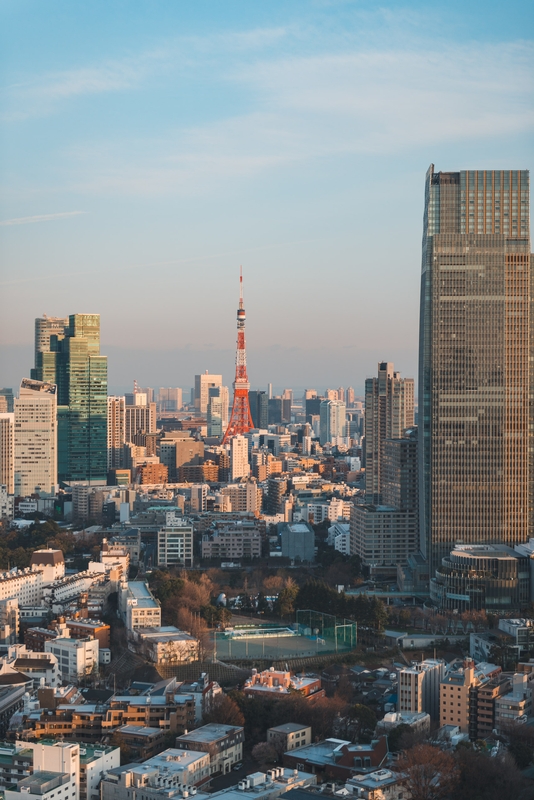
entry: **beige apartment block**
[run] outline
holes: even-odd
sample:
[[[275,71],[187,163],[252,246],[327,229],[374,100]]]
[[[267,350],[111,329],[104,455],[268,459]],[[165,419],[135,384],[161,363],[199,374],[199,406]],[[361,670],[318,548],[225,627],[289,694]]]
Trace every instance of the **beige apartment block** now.
[[[27,379],[22,380],[19,398],[14,400],[15,431],[14,436],[15,472],[14,481],[15,495],[26,496],[35,493],[50,495],[55,493],[57,482],[57,388],[55,384]]]

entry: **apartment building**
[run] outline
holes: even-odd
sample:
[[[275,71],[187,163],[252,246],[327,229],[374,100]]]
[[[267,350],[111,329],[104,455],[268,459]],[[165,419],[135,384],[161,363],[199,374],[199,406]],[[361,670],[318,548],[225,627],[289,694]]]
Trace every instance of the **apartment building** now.
[[[129,632],[141,628],[161,626],[161,608],[159,603],[152,594],[147,583],[140,581],[122,582],[119,589],[119,611]]]
[[[291,722],[289,722],[281,725],[269,728],[267,732],[267,741],[275,746],[278,752],[284,752],[292,750],[311,744],[312,738],[312,731],[311,727]]]
[[[262,537],[260,529],[252,522],[244,521],[237,521],[227,525],[219,525],[212,531],[203,535],[202,542],[202,559],[216,559],[231,560],[245,558],[260,558],[262,553]]]
[[[524,723],[532,714],[532,705],[534,672],[519,672],[512,675],[511,686],[509,681],[507,687],[511,690],[495,698],[494,720],[496,730],[503,730],[508,725],[512,723]]]
[[[44,643],[44,653],[53,653],[57,658],[63,680],[76,682],[90,675],[97,669],[99,661],[99,641],[93,638],[75,639],[60,637]]]
[[[243,756],[244,728],[240,726],[236,726],[211,723],[177,737],[176,746],[189,751],[197,751],[209,753],[210,775],[221,773],[226,774],[231,770],[232,766],[241,761]]]
[[[433,720],[439,718],[440,684],[445,674],[446,663],[441,659],[428,659],[418,663],[413,662],[411,667],[399,670],[398,675],[398,712],[418,713],[427,712]]]
[[[168,567],[176,566],[193,567],[193,526],[185,519],[180,521],[172,526],[166,526],[157,532],[157,562],[159,566]]]
[[[492,697],[493,690],[490,684],[501,674],[501,667],[483,662],[476,665],[474,661],[468,658],[463,661],[450,665],[440,684],[440,725],[453,725],[459,727],[460,732],[474,735],[478,728],[484,728],[490,721],[488,706],[497,701],[498,690]],[[487,692],[479,694],[479,689],[483,686],[488,686]]]

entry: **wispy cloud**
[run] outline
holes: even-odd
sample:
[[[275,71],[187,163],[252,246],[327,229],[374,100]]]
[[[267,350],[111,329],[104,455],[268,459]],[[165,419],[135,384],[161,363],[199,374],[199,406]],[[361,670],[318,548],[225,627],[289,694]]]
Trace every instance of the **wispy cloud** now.
[[[202,193],[230,179],[247,179],[275,169],[316,159],[350,155],[378,155],[405,152],[413,148],[517,134],[534,129],[534,111],[529,100],[532,87],[533,46],[528,43],[436,47],[432,50],[371,50],[313,57],[277,58],[227,70],[224,79],[234,86],[245,86],[254,97],[255,111],[191,128],[175,129],[156,138],[76,146],[67,157],[71,188],[97,194],[103,192],[145,195]]]
[[[201,61],[212,60],[231,53],[235,59],[246,53],[258,53],[276,44],[288,34],[285,28],[260,28],[243,31],[223,33],[202,37],[197,36],[179,37],[163,42],[158,46],[120,59],[108,59],[96,64],[51,73],[4,87],[4,122],[20,121],[31,117],[49,114],[63,101],[85,95],[95,95],[123,91],[143,87],[148,80],[165,72],[197,67]]]
[[[25,217],[15,218],[0,221],[0,227],[9,226],[22,225],[43,222],[77,216],[87,213],[83,211],[72,211],[70,212],[60,212],[51,214],[37,215]]]
[[[366,21],[364,11],[358,11],[362,28],[351,30],[278,27],[174,38],[134,56],[43,77],[37,81],[11,87],[13,103],[7,107],[11,118],[47,112],[73,97],[139,88],[166,69],[174,79],[202,79],[207,86],[231,93],[239,113],[195,126],[185,108],[182,127],[176,127],[175,116],[157,121],[158,135],[139,137],[134,134],[114,140],[110,130],[103,139],[75,143],[63,155],[55,174],[66,189],[85,192],[148,196],[203,193],[230,179],[250,179],[262,173],[316,159],[355,155],[400,153],[416,148],[523,133],[534,129],[534,110],[531,102],[534,48],[530,41],[456,44],[434,37],[431,46],[420,34],[422,18],[414,13],[377,11]],[[376,30],[386,30],[381,43],[376,38]],[[368,28],[375,31],[375,38],[361,33]]]

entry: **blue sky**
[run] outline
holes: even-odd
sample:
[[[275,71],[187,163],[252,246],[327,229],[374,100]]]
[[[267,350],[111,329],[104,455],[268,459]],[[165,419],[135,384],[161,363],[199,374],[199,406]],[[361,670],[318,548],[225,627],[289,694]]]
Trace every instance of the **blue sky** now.
[[[209,369],[232,381],[238,268],[244,269],[250,378],[253,386],[361,386],[380,360],[393,360],[404,375],[416,374],[420,257],[424,176],[430,162],[445,170],[468,168],[531,168],[533,135],[533,12],[531,2],[426,2],[262,1],[69,2],[0,2],[2,102],[1,167],[0,385],[16,385],[32,366],[33,317],[97,311],[102,315],[102,350],[109,355],[110,387],[125,389],[135,377],[141,385],[191,385],[194,373]]]

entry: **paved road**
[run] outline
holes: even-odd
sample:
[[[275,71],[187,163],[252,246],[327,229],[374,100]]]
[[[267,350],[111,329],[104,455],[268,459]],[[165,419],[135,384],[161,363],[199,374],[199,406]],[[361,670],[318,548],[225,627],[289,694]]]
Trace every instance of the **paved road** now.
[[[239,770],[231,770],[230,773],[216,777],[211,782],[211,787],[210,791],[215,792],[235,785],[250,773],[260,770],[258,764],[250,757],[243,757],[243,767]]]

